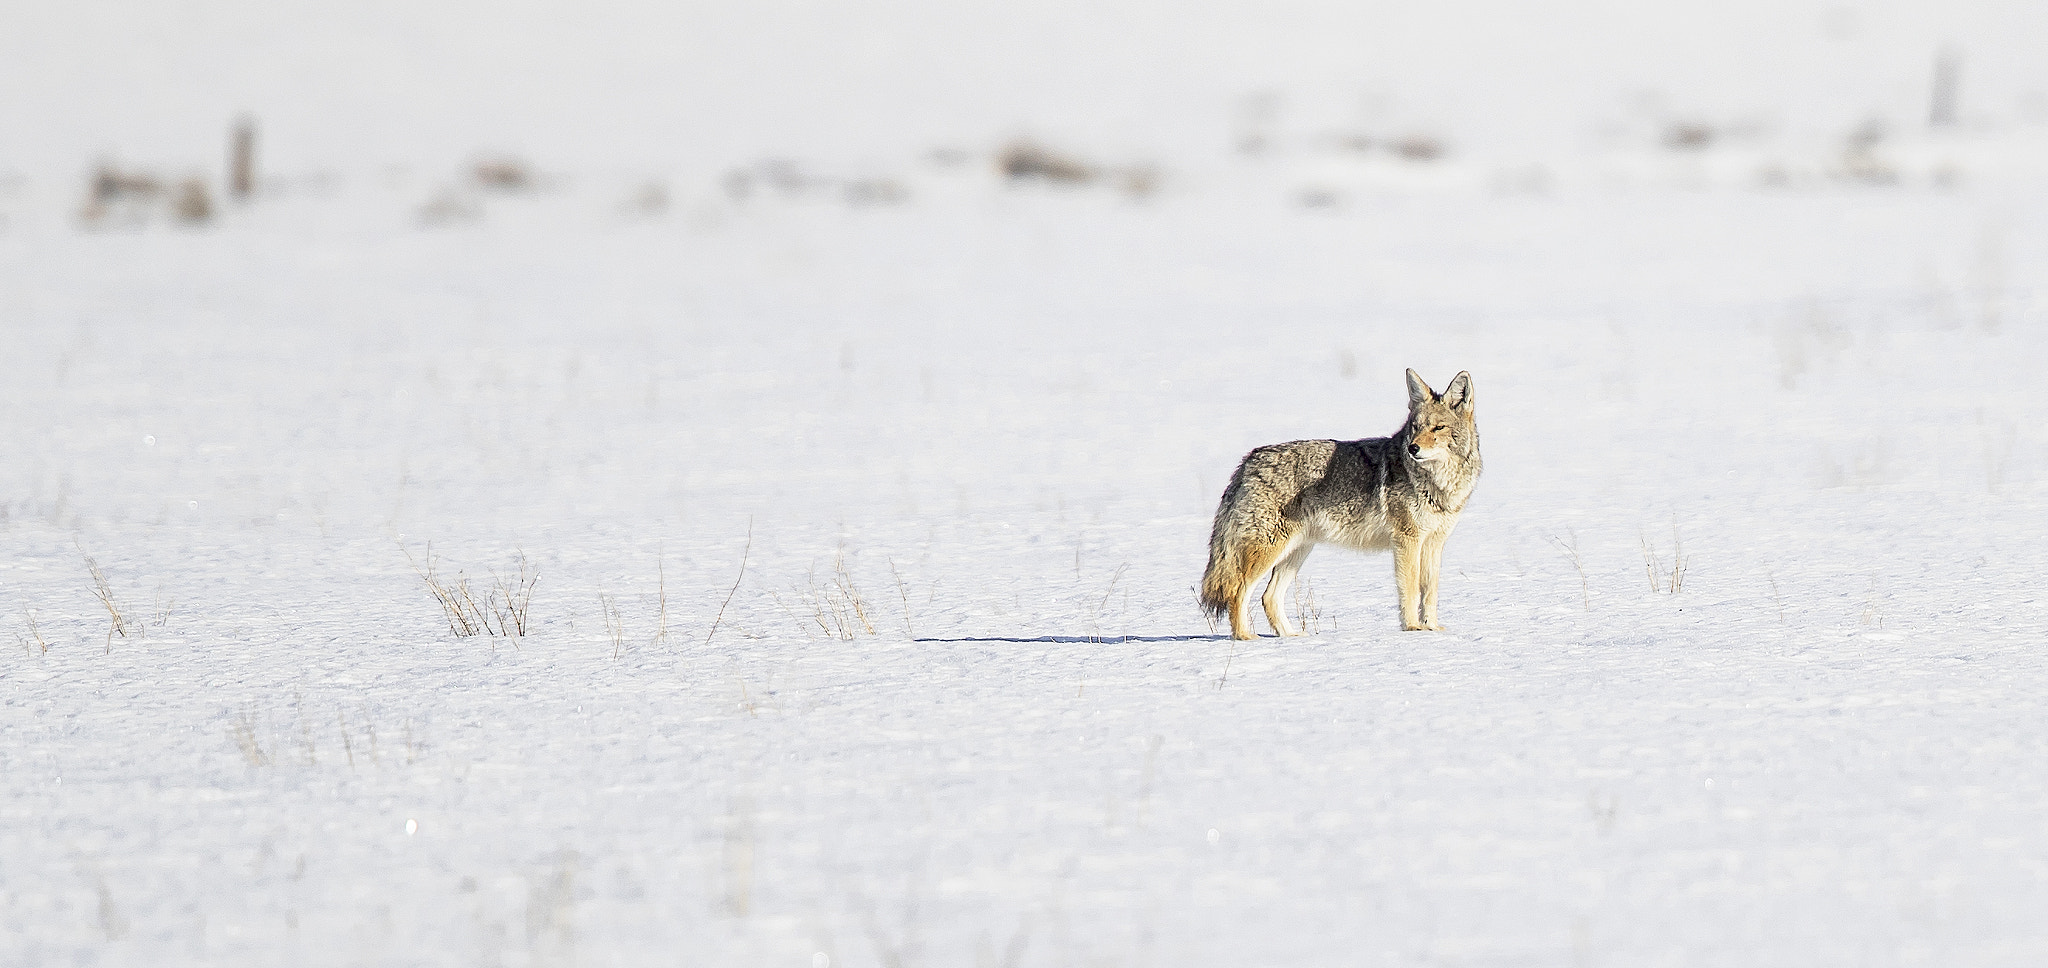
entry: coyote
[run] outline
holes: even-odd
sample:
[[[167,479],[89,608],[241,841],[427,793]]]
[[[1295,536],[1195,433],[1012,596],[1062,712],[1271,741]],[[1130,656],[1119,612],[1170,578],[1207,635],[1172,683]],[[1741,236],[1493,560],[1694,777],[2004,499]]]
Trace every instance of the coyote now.
[[[1286,620],[1282,599],[1313,546],[1322,541],[1362,551],[1392,550],[1402,629],[1439,631],[1437,604],[1442,549],[1482,470],[1470,373],[1461,371],[1439,395],[1412,369],[1408,369],[1409,413],[1405,426],[1394,436],[1351,441],[1309,440],[1259,447],[1243,458],[1224,492],[1213,524],[1208,565],[1200,589],[1200,602],[1213,616],[1229,615],[1234,639],[1254,638],[1246,607],[1255,583],[1271,574],[1261,603],[1277,635],[1300,635]]]

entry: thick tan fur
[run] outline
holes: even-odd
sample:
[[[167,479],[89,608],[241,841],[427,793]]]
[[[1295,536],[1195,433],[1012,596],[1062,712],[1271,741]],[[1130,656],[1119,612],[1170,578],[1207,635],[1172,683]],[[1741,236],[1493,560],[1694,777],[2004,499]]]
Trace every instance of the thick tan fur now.
[[[1402,628],[1410,630],[1439,630],[1437,607],[1442,550],[1481,470],[1470,375],[1461,371],[1442,394],[1435,393],[1412,369],[1407,372],[1410,401],[1409,419],[1395,436],[1352,441],[1308,440],[1256,448],[1241,461],[1222,497],[1212,529],[1209,560],[1199,592],[1200,604],[1215,617],[1229,616],[1234,638],[1254,638],[1247,612],[1250,593],[1260,579],[1271,577],[1260,603],[1277,635],[1299,635],[1285,619],[1285,596],[1296,573],[1316,543],[1333,543],[1363,551],[1392,550]]]

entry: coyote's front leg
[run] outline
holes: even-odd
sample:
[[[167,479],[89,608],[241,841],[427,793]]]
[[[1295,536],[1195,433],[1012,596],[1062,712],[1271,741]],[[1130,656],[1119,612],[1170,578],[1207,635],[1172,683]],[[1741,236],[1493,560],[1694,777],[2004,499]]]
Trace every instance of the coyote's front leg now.
[[[1443,548],[1449,535],[1448,528],[1432,532],[1422,539],[1420,556],[1420,610],[1421,626],[1429,630],[1443,631],[1438,616],[1438,596]]]
[[[1396,531],[1393,543],[1393,554],[1402,630],[1431,630],[1431,626],[1425,623],[1421,614],[1423,562],[1423,540],[1421,535]]]

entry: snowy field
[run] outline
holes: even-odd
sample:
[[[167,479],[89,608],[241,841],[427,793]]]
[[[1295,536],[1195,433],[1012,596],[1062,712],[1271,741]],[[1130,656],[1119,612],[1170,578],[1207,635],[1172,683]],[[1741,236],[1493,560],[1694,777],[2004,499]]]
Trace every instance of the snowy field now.
[[[218,3],[193,13],[13,9],[0,48],[0,784],[0,965],[707,965],[726,966],[2031,965],[2048,958],[2048,611],[2037,578],[2048,565],[2048,73],[2033,65],[2048,14],[2019,7],[1582,9],[1519,30],[1470,6],[1343,13],[1285,4],[1270,16],[1132,4],[976,14],[933,5],[561,10],[296,11]],[[1239,456],[1258,443],[1395,432],[1410,365],[1437,385],[1470,369],[1488,470],[1445,555],[1444,634],[1398,632],[1388,558],[1318,551],[1297,606],[1313,636],[1234,643],[1194,607],[1214,504]],[[89,171],[103,161],[168,177],[205,172],[217,212],[185,227],[154,201],[82,218]],[[226,127],[243,108],[261,119],[262,181],[246,204],[219,197]],[[1099,168],[1076,184],[1003,177],[997,152],[1020,134]],[[1928,78],[1944,48],[1963,65],[1958,117],[1930,130]],[[423,576],[482,601],[493,631],[461,636]],[[477,184],[469,166],[499,156],[531,165],[527,187]],[[212,55],[231,67],[149,86]]]

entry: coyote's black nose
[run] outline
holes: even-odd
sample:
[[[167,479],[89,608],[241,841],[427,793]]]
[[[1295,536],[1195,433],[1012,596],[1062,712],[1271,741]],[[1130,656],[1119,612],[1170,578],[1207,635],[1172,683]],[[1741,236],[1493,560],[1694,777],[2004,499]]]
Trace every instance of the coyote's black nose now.
[[[1412,443],[1408,445],[1408,450],[1411,456],[1420,456],[1421,452],[1421,448],[1416,444]]]

